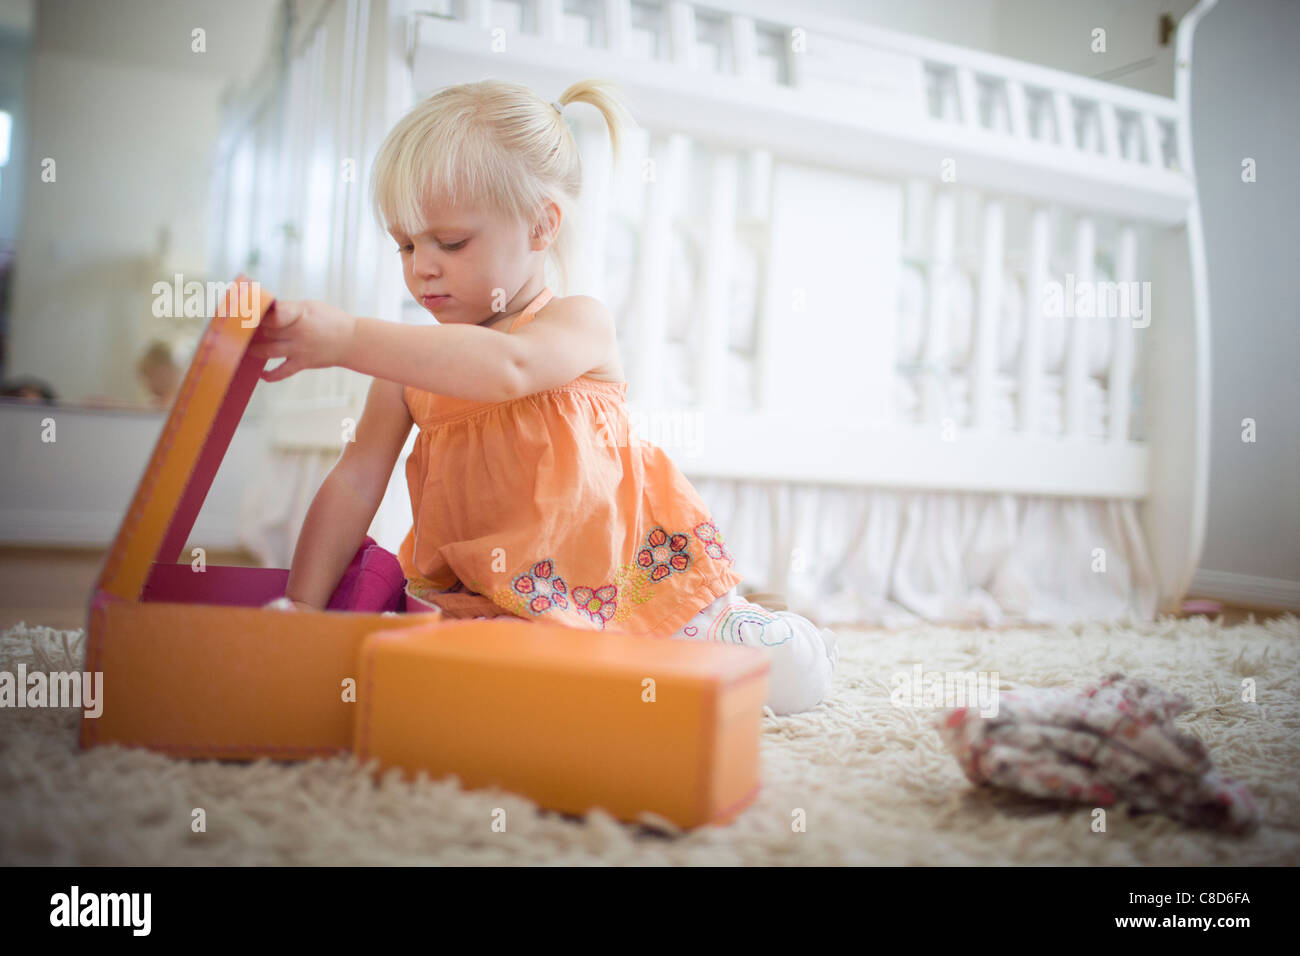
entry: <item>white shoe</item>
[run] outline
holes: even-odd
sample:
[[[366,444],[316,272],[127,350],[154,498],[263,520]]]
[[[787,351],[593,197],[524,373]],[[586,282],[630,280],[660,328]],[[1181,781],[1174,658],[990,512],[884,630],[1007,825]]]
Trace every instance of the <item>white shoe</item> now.
[[[810,710],[824,700],[829,690],[838,656],[838,644],[834,635],[825,633],[804,617],[789,611],[771,611],[751,603],[741,603],[728,606],[709,630],[710,639],[762,649],[770,661],[768,704],[777,715],[787,715]]]
[[[770,676],[769,705],[777,715],[800,713],[814,708],[826,698],[832,683],[834,670],[838,657],[838,645],[833,634],[829,641],[822,630],[802,616],[790,611],[775,612],[778,619],[791,632],[791,639],[773,648],[772,672]]]
[[[832,664],[832,669],[837,666],[839,658],[838,638],[834,631],[827,628],[821,628],[820,630],[826,649],[826,653]]]

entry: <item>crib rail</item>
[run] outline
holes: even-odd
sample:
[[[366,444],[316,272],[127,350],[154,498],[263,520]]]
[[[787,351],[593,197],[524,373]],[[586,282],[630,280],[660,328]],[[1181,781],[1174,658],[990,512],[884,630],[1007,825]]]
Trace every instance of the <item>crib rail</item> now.
[[[1192,189],[1178,158],[1177,107],[1173,100],[1006,58],[847,22],[802,15],[783,20],[758,20],[734,0],[707,3],[549,0],[438,0],[415,15],[411,51],[417,77],[427,70],[462,75],[488,66],[496,76],[559,88],[578,75],[616,75],[644,126],[673,130],[697,140],[776,150],[786,157],[868,174],[938,174],[940,164],[955,157],[953,131],[960,128],[960,180],[970,185],[1169,224],[1183,222]],[[509,56],[486,59],[494,42],[509,43]],[[564,44],[564,58],[555,57],[555,44]]]

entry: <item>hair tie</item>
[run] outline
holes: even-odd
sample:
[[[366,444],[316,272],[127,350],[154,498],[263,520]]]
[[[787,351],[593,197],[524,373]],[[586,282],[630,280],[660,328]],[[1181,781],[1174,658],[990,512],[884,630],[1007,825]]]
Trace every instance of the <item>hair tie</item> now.
[[[554,107],[557,112],[562,114],[563,108],[562,104],[557,101],[551,101],[551,105]]]

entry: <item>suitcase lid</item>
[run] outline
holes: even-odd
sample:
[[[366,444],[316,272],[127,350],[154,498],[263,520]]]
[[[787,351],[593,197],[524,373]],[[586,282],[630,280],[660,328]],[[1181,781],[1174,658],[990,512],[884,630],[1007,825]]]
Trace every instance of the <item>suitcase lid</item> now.
[[[139,600],[153,563],[176,563],[194,525],[208,491],[267,360],[248,353],[248,346],[263,318],[273,306],[275,297],[241,273],[231,284],[204,332],[97,580],[96,591],[128,601]]]

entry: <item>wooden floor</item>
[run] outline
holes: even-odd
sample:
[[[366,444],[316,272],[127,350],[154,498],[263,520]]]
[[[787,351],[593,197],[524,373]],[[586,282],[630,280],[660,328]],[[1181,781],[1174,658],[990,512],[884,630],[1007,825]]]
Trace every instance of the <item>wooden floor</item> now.
[[[22,622],[61,629],[72,629],[85,627],[86,606],[104,561],[105,551],[99,550],[61,548],[0,547],[0,632]],[[207,564],[229,566],[256,566],[260,563],[250,553],[240,552],[208,552]]]
[[[22,622],[62,629],[77,629],[85,626],[86,605],[104,559],[104,551],[80,549],[0,547],[0,632]],[[1277,616],[1282,610],[1224,605],[1222,612],[1225,625],[1237,624],[1253,613],[1257,621]],[[258,562],[247,552],[208,553],[209,565],[240,566],[257,566]],[[769,609],[780,610],[785,606],[781,596],[766,593],[749,595],[750,599]]]

